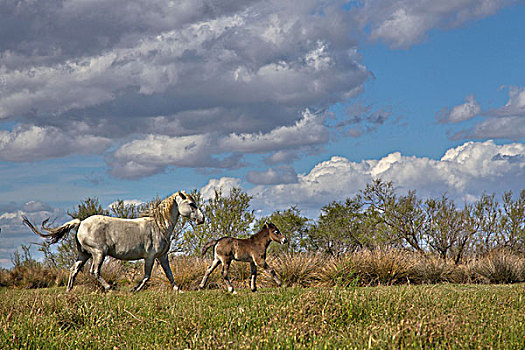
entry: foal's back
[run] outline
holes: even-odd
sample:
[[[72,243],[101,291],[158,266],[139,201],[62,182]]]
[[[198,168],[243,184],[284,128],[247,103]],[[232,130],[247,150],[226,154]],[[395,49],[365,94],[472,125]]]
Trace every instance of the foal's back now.
[[[245,239],[241,239],[230,237],[224,237],[219,240],[215,248],[215,252],[219,257],[223,257],[232,260],[243,261],[247,262],[252,261],[252,257],[257,250],[254,244],[253,239],[249,238]]]

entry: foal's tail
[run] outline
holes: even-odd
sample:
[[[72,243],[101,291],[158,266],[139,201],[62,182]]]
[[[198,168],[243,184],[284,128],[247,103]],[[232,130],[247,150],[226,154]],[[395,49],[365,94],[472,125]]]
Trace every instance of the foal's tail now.
[[[61,226],[53,228],[49,226],[45,226],[49,218],[43,221],[41,225],[42,230],[49,232],[47,233],[43,233],[36,228],[28,219],[26,216],[23,216],[23,221],[35,234],[50,240],[48,241],[52,244],[56,243],[62,239],[73,229],[77,230],[82,220],[74,219],[66,223]]]
[[[202,249],[202,255],[204,255],[210,247],[212,247],[216,245],[218,241],[219,240],[212,240],[207,243],[206,244]]]

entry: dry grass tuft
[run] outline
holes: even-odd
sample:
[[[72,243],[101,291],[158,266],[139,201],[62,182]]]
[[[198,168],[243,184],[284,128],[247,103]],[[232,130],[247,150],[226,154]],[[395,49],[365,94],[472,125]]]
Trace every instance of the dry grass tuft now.
[[[291,254],[287,253],[269,259],[269,263],[280,277],[284,286],[299,286],[306,287],[314,285],[318,280],[318,272],[323,263],[323,259],[320,255],[308,253]],[[261,279],[267,286],[275,286],[275,283],[268,274],[263,274]]]
[[[360,277],[361,282],[366,285],[389,285],[403,283],[409,281],[410,272],[413,265],[412,253],[403,250],[377,249],[372,251],[362,251],[352,255],[352,259],[357,273]]]
[[[340,287],[348,287],[357,285],[359,282],[359,277],[356,273],[356,267],[353,260],[348,256],[341,256],[343,257],[327,258],[323,259],[323,261],[319,263],[320,266],[317,273],[317,279],[320,286],[327,287],[339,286]]]
[[[414,257],[409,279],[414,283],[423,284],[434,284],[446,282],[456,282],[461,278],[461,274],[458,274],[456,265],[450,261],[446,260],[434,255],[424,254],[420,254],[418,258]]]
[[[525,281],[525,258],[513,254],[503,249],[493,251],[483,258],[473,263],[473,267],[472,268],[476,276],[481,282],[498,284],[503,283],[516,283]]]

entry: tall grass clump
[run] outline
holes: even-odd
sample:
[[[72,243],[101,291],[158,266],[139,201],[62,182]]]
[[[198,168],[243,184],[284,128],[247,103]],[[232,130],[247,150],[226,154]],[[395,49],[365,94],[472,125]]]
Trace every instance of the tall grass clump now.
[[[354,262],[350,256],[342,256],[336,257],[325,258],[319,267],[317,274],[317,281],[320,286],[329,287],[339,286],[340,287],[348,287],[358,285],[360,281],[359,275],[356,272],[356,268]]]
[[[63,286],[67,284],[68,276],[68,270],[52,267],[46,267],[39,263],[18,265],[9,270],[3,270],[0,274],[0,286],[9,286],[17,288],[31,289],[40,288],[45,288],[57,286]]]
[[[513,254],[503,249],[499,249],[491,252],[483,258],[474,262],[473,267],[474,272],[481,282],[498,284],[503,283],[516,283],[525,281],[525,258]]]
[[[207,267],[212,262],[199,257],[189,256],[170,256],[170,264],[176,285],[183,290],[197,290],[200,280],[203,276]],[[157,265],[155,276],[162,280],[164,284],[169,285],[169,283],[161,267]],[[219,275],[214,273],[214,277],[210,276],[210,283],[216,283]]]
[[[407,251],[391,249],[376,249],[374,250],[366,250],[358,252],[352,255],[352,259],[357,273],[360,277],[361,282],[366,285],[390,285],[408,282],[413,263],[413,254]]]
[[[284,286],[297,286],[308,287],[314,285],[318,280],[318,272],[321,266],[324,264],[325,260],[321,255],[308,253],[294,253],[296,254],[286,253],[281,255],[271,258],[269,263],[281,278]],[[275,285],[270,276],[265,274],[262,279],[266,285]]]
[[[457,265],[453,262],[431,254],[418,254],[412,257],[412,264],[409,278],[412,283],[423,284],[452,283],[465,283],[469,281],[468,270],[461,266]]]

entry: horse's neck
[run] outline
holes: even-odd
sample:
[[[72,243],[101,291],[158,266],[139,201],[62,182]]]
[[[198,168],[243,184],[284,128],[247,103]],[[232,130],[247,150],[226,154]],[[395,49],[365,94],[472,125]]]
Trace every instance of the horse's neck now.
[[[172,234],[179,218],[179,215],[178,210],[173,216],[173,213],[170,217],[170,221],[168,225],[167,224],[167,228],[164,233],[163,231],[163,236],[169,241],[171,241],[172,237]]]
[[[267,248],[271,241],[270,237],[269,232],[268,230],[263,229],[257,233],[253,236],[252,237],[255,241],[263,245],[264,245],[265,248]]]

